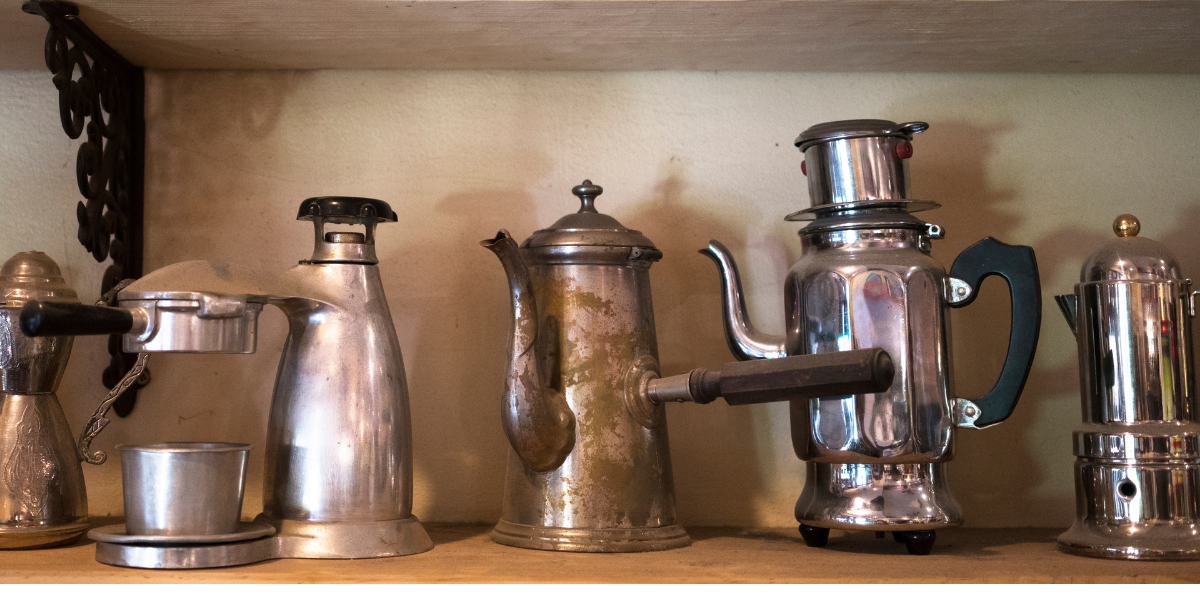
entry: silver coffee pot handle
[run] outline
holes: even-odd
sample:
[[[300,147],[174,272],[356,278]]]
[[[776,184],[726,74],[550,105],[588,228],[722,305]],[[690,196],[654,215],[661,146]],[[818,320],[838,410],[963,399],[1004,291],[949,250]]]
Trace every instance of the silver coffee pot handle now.
[[[78,443],[78,450],[81,460],[90,464],[99,465],[104,463],[108,457],[104,451],[90,451],[90,443],[106,426],[111,421],[105,417],[114,401],[141,376],[145,369],[149,357],[148,353],[140,353],[132,368],[110,391],[94,412],[84,428]]]

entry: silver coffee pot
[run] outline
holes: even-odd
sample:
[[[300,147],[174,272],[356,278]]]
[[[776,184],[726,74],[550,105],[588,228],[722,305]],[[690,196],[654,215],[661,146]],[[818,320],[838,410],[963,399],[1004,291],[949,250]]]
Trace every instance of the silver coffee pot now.
[[[893,369],[887,353],[876,348],[818,356],[800,356],[756,363],[730,363],[715,372],[700,368],[674,377],[659,378],[658,355],[648,270],[663,255],[650,240],[594,207],[602,188],[586,181],[572,190],[582,203],[579,211],[562,217],[550,227],[536,232],[519,247],[506,230],[481,243],[499,257],[509,282],[514,325],[509,338],[509,367],[502,403],[502,424],[511,446],[501,518],[491,537],[498,543],[530,549],[593,552],[627,552],[670,549],[690,544],[690,538],[677,521],[671,463],[663,401],[709,402],[721,396],[730,404],[749,404],[829,394],[848,394],[881,391],[891,384]]]
[[[929,126],[919,122],[899,124],[882,120],[854,120],[819,124],[803,132],[795,143],[805,155],[801,167],[807,176],[811,207],[788,216],[787,220],[812,221],[799,232],[803,256],[789,271],[785,284],[786,336],[765,335],[753,327],[745,309],[737,267],[730,252],[715,239],[703,253],[714,259],[722,275],[724,327],[731,351],[741,360],[827,353],[876,346],[888,351],[896,365],[895,383],[881,393],[828,395],[791,403],[792,440],[796,454],[808,462],[804,488],[795,509],[801,532],[809,546],[825,546],[830,528],[890,532],[914,554],[928,554],[939,529],[962,524],[962,511],[946,483],[946,463],[953,457],[955,429],[990,427],[1008,418],[1018,400],[1032,362],[1040,325],[1040,286],[1033,249],[987,238],[961,252],[948,272],[929,255],[931,242],[944,236],[942,229],[911,214],[939,205],[909,198],[908,158],[913,154],[911,139]],[[1013,301],[1008,352],[1000,378],[985,397],[972,399],[954,397],[950,367],[948,308],[971,304],[984,277],[997,274],[1007,281]]]
[[[79,304],[76,293],[64,280],[56,263],[44,253],[32,251],[18,253],[6,261],[0,269],[0,387],[3,395],[0,401],[0,549],[42,547],[66,544],[80,537],[88,526],[87,501],[80,453],[55,393],[65,370],[73,343],[73,337],[68,335],[32,338],[23,334],[19,327],[19,313],[29,302],[48,301]]]
[[[1074,433],[1077,515],[1073,526],[1058,538],[1058,548],[1069,553],[1095,557],[1143,560],[1200,560],[1200,415],[1196,404],[1190,324],[1196,309],[1190,280],[1183,278],[1177,260],[1161,243],[1139,236],[1140,222],[1129,214],[1119,216],[1112,226],[1118,237],[1098,249],[1084,263],[1075,293],[1055,297],[1077,339],[1083,423]]]
[[[398,220],[387,202],[367,198],[323,197],[303,201],[297,219],[312,221],[316,230],[313,256],[279,276],[240,266],[206,261],[183,262],[163,267],[132,283],[118,294],[119,309],[92,308],[86,315],[70,304],[29,304],[22,315],[22,326],[33,335],[122,333],[126,352],[254,353],[258,316],[266,304],[278,307],[288,318],[289,332],[278,368],[267,428],[263,513],[255,521],[273,526],[279,535],[252,542],[198,545],[119,543],[104,540],[97,544],[97,559],[116,565],[155,568],[190,568],[241,564],[274,558],[357,558],[408,555],[432,549],[432,542],[412,512],[412,454],[408,392],[400,347],[383,289],[375,249],[375,225]],[[328,224],[361,225],[366,231],[325,231]]]

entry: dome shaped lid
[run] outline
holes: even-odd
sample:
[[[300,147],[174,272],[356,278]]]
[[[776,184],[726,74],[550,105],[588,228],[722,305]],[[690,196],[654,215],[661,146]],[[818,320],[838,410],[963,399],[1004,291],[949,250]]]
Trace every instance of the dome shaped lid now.
[[[528,248],[536,248],[552,246],[586,246],[655,248],[654,244],[638,231],[627,228],[611,216],[597,212],[594,204],[595,200],[603,191],[602,187],[595,185],[588,179],[571,190],[581,200],[581,208],[575,213],[565,215],[548,228],[537,231],[521,246]]]
[[[0,267],[0,291],[3,295],[0,306],[9,307],[19,307],[30,301],[79,302],[76,292],[66,283],[56,263],[46,254],[36,251],[16,253]]]
[[[1135,281],[1158,282],[1183,279],[1180,268],[1174,256],[1160,243],[1152,239],[1136,237],[1140,230],[1140,223],[1134,215],[1124,214],[1117,217],[1112,228],[1119,238],[1110,242],[1091,255],[1081,268],[1080,282],[1086,283],[1112,281]]]

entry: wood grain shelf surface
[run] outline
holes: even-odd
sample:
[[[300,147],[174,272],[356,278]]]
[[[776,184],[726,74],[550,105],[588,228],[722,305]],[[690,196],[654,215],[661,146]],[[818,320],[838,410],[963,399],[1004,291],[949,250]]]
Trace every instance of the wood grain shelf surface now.
[[[158,69],[420,69],[613,70],[705,70],[866,72],[1200,73],[1200,2],[1193,0],[411,0],[329,0],[306,2],[283,0],[207,0],[203,2],[163,2],[148,0],[78,0],[82,19],[107,42],[138,65]],[[45,22],[20,12],[20,1],[0,2],[0,69],[41,69],[41,43],[29,44],[45,34]]]
[[[889,538],[877,540],[873,534],[833,532],[828,548],[806,548],[795,529],[750,531],[727,528],[689,528],[694,544],[678,550],[640,554],[578,554],[523,550],[498,545],[488,540],[489,525],[430,525],[428,529],[437,546],[429,553],[399,558],[355,560],[278,560],[247,566],[196,571],[152,571],[111,567],[94,562],[94,545],[86,540],[68,548],[0,552],[0,583],[444,583],[577,582],[600,583],[1100,583],[1200,583],[1200,563],[1145,563],[1092,559],[1066,555],[1055,550],[1054,540],[1060,531],[1043,529],[962,529],[942,531],[932,556],[911,556]],[[114,519],[96,519],[94,525],[110,524]]]

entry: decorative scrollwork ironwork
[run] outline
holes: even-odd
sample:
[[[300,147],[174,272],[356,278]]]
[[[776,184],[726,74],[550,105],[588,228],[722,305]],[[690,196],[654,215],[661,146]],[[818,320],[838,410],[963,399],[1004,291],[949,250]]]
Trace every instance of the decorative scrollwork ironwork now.
[[[76,173],[79,190],[86,200],[77,203],[78,239],[98,262],[112,259],[103,276],[101,293],[105,295],[121,281],[142,276],[142,223],[144,168],[144,72],[110,48],[78,18],[78,8],[70,3],[50,0],[29,0],[22,5],[24,12],[44,17],[50,24],[45,46],[45,60],[59,94],[59,104],[62,126],[71,140],[86,135],[77,152]],[[117,385],[134,366],[136,355],[122,352],[121,336],[111,336],[108,345],[111,360],[102,377],[103,384],[110,389]],[[112,406],[119,416],[125,416],[132,410],[138,390],[147,380],[141,380],[126,391]]]

